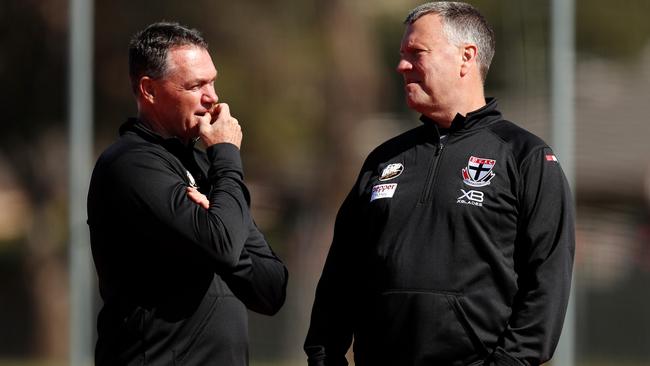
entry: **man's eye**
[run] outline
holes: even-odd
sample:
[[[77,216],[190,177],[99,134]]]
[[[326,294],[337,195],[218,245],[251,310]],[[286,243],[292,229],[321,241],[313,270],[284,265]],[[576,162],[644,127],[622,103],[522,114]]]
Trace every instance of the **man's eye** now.
[[[412,57],[410,58],[421,56],[428,52],[426,51],[428,50],[420,49],[414,49],[404,52],[400,52],[400,56],[403,57]]]

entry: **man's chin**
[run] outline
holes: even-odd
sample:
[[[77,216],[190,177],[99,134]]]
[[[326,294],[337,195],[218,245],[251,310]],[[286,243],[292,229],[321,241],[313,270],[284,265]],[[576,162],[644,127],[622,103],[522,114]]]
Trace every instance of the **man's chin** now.
[[[406,99],[406,103],[409,108],[417,112],[422,113],[422,110],[424,110],[426,106],[420,101],[415,99],[409,98],[407,95]]]

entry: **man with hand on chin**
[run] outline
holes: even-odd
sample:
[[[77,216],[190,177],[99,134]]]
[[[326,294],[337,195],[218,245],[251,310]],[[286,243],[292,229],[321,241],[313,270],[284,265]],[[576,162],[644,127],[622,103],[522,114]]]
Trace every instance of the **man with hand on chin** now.
[[[247,309],[272,316],[283,304],[286,294],[287,270],[279,258],[275,255],[254,223],[249,209],[250,197],[244,182],[239,148],[242,140],[241,127],[224,102],[219,104],[214,85],[217,73],[207,49],[208,45],[198,31],[173,23],[153,23],[135,35],[130,44],[129,55],[130,77],[138,108],[138,116],[121,125],[119,139],[102,153],[93,171],[88,198],[88,218],[93,256],[99,280],[99,288],[104,304],[98,317],[98,338],[95,355],[96,365],[248,365]],[[193,146],[198,140],[205,145],[205,152]]]

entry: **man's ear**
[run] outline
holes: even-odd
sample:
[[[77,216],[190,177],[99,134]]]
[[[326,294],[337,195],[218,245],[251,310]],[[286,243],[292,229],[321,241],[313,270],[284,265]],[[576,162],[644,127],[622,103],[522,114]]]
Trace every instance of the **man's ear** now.
[[[138,85],[139,91],[143,99],[147,100],[150,103],[154,103],[156,94],[155,81],[148,76],[144,76],[140,78]]]
[[[471,67],[476,67],[477,61],[478,49],[476,45],[472,44],[467,44],[462,47],[462,51],[461,58],[462,56],[461,72],[460,74],[462,78],[470,71]]]

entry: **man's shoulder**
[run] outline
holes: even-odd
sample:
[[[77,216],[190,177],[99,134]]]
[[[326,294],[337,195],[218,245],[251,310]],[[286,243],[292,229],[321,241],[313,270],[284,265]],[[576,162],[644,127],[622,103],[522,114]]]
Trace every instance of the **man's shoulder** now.
[[[430,133],[425,125],[420,125],[404,132],[387,140],[379,145],[371,151],[366,160],[384,160],[404,152],[414,146],[427,140],[427,134]]]
[[[159,145],[149,142],[136,134],[131,132],[127,132],[121,136],[104,150],[98,158],[96,168],[110,166],[117,162],[126,163],[143,160],[148,157],[155,160],[161,158],[165,154],[166,150]]]
[[[527,155],[533,151],[544,148],[549,148],[545,141],[536,135],[512,122],[507,120],[501,120],[491,124],[487,129],[510,148],[513,154],[517,159],[519,161],[523,160]]]

